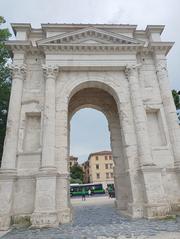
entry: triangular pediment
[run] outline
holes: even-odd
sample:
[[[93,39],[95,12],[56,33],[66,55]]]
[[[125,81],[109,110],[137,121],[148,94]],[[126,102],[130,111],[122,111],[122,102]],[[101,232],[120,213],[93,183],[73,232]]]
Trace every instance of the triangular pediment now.
[[[57,35],[55,36],[40,40],[36,43],[40,46],[47,45],[52,45],[71,44],[69,45],[78,44],[88,45],[99,44],[97,45],[102,44],[100,45],[107,44],[122,44],[126,45],[127,44],[131,44],[144,45],[144,42],[136,39],[125,36],[121,34],[111,32],[102,30],[103,29],[99,29],[92,27],[88,28],[87,28],[66,33]]]

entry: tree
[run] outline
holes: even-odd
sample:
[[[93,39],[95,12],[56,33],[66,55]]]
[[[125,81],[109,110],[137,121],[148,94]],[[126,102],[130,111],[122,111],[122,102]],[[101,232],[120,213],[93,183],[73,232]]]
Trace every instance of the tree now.
[[[8,108],[10,95],[11,81],[10,75],[10,71],[7,65],[8,60],[11,58],[11,54],[10,52],[5,45],[5,42],[11,35],[8,29],[6,28],[0,28],[0,164],[2,159],[3,147],[6,129],[6,125]],[[0,26],[5,23],[5,22],[4,18],[0,16]]]
[[[173,89],[172,92],[172,93],[174,100],[174,104],[175,102],[176,109],[180,109],[180,92],[177,91]]]
[[[70,168],[71,183],[82,183],[83,181],[83,172],[82,168],[78,165],[75,165]]]

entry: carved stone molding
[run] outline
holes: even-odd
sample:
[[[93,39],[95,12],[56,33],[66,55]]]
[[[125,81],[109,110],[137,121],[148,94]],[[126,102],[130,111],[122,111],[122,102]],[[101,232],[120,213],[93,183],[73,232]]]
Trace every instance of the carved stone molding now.
[[[59,71],[59,67],[58,66],[50,65],[42,65],[43,72],[45,77],[45,79],[52,78],[54,78],[54,80],[57,76]]]
[[[92,28],[88,28],[74,31],[75,32],[66,33],[62,35],[58,35],[53,37],[48,38],[45,40],[40,40],[39,43],[50,43],[54,44],[67,43],[72,42],[70,43],[75,43],[79,40],[83,40],[88,38],[96,40],[100,40],[104,42],[102,43],[111,43],[130,44],[139,44],[143,45],[144,43],[144,41],[139,40],[125,36],[121,34],[117,34],[112,32],[110,32],[90,27]]]
[[[167,74],[167,65],[166,60],[157,60],[156,63],[156,72],[163,72]]]
[[[15,64],[9,64],[8,66],[11,71],[12,77],[15,78],[23,79],[25,77],[27,70],[27,68],[26,64],[17,65]]]
[[[134,65],[126,65],[125,68],[125,75],[127,79],[129,79],[131,75],[132,76],[135,76],[139,67],[141,66],[141,64],[138,64]]]
[[[69,179],[70,177],[70,173],[58,173],[57,177],[58,175],[58,178],[66,179]]]

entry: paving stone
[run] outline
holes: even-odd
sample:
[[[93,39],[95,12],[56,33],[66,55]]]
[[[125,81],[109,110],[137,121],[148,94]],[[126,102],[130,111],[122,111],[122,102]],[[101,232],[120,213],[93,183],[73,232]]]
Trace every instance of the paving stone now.
[[[125,238],[131,238],[141,236],[153,236],[163,231],[168,232],[180,232],[180,227],[179,218],[176,220],[150,220],[142,219],[132,220],[120,215],[115,211],[114,207],[110,204],[111,205],[97,205],[99,206],[90,205],[81,207],[77,206],[74,207],[74,222],[70,224],[58,226],[60,228],[41,229],[14,229],[6,235],[1,238],[4,239],[75,239],[96,238],[99,236],[106,238],[110,237],[114,238],[118,238],[118,236],[125,236]]]

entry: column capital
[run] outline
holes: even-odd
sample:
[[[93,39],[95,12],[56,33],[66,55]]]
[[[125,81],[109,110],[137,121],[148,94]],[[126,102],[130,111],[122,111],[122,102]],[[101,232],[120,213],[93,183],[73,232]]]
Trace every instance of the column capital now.
[[[167,63],[165,59],[157,59],[156,62],[156,72],[167,72]]]
[[[137,71],[138,68],[140,68],[141,64],[135,64],[133,65],[126,65],[125,68],[125,73],[127,80],[131,75],[135,75]]]
[[[42,65],[43,72],[45,77],[45,79],[50,78],[54,78],[54,79],[56,78],[59,71],[59,66],[53,65],[49,65],[43,64],[45,65]]]
[[[13,79],[14,78],[18,78],[22,79],[24,78],[27,71],[27,65],[25,64],[9,64],[8,67],[10,70],[12,74]]]

